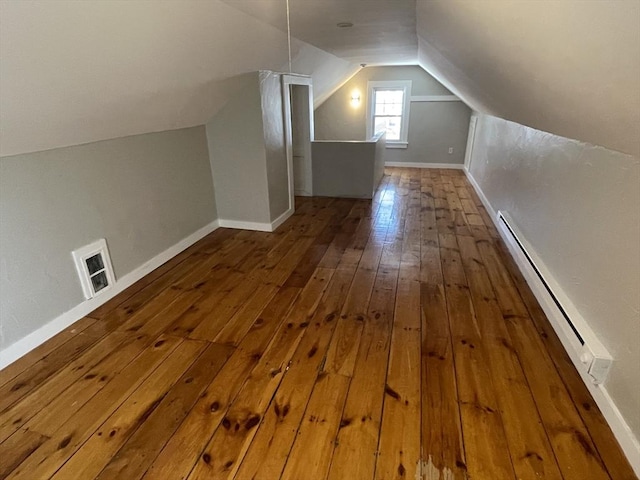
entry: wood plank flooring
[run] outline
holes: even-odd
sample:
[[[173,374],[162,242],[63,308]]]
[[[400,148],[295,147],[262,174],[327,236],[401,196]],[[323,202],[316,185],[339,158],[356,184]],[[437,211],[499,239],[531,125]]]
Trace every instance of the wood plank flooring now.
[[[488,215],[461,171],[389,168],[373,201],[299,197],[295,215],[274,233],[219,229],[0,373],[0,479],[208,479],[369,480],[636,479],[613,436],[499,237]]]

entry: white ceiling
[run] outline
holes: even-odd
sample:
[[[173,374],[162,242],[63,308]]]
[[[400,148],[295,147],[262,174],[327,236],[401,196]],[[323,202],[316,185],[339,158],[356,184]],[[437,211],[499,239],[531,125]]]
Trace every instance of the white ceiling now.
[[[381,64],[417,63],[416,10],[416,0],[289,0],[290,20],[290,28],[293,36],[344,59],[354,63]],[[285,32],[287,31],[286,0],[222,0],[226,3]],[[349,28],[336,27],[339,22],[349,22],[354,25]]]
[[[357,70],[357,64],[404,64],[417,62],[475,109],[532,127],[640,156],[640,0],[290,0],[293,70],[313,75],[317,100],[321,100]],[[233,77],[258,69],[283,70],[287,69],[286,0],[130,0],[123,3],[109,0],[34,0],[0,0],[0,155],[10,155],[124,136],[204,124],[239,86]],[[338,29],[337,22],[353,22],[353,28]]]
[[[127,1],[97,0],[76,1],[72,0],[1,0],[0,5],[0,155],[5,156],[54,148],[137,134],[182,128],[206,123],[234,92],[243,86],[236,81],[237,75],[262,69],[280,71],[288,68],[287,37],[283,32],[217,0],[131,0]],[[294,38],[292,45],[293,69],[298,72],[312,75],[318,97],[325,96],[356,71],[358,66]]]
[[[545,131],[640,156],[640,0],[561,0],[512,1],[496,0],[471,1],[459,0],[417,0],[417,17],[420,64],[475,109]]]

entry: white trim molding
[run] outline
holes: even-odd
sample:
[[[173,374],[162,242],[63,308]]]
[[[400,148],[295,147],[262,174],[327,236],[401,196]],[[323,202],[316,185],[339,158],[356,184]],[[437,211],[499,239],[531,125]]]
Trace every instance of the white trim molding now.
[[[605,384],[596,384],[581,363],[574,350],[563,341],[563,336],[559,334],[558,336],[582,379],[615,436],[636,475],[640,477],[640,443],[619,410],[608,392]],[[477,182],[471,174],[469,169],[465,168],[465,174],[487,210],[501,237],[507,246],[519,269],[529,284],[532,276],[530,272],[531,266],[523,261],[524,255],[520,256],[515,254],[511,246],[513,242],[507,236],[500,224],[497,213],[491,205]],[[532,291],[543,308],[546,302],[540,295],[541,290],[531,286]],[[549,321],[556,332],[554,321]]]
[[[290,208],[273,221],[271,223],[271,231],[274,231],[280,226],[289,218],[293,215],[295,209],[294,208]]]
[[[289,218],[294,212],[294,208],[290,208],[270,223],[262,222],[254,222],[238,220],[224,219],[219,219],[218,222],[220,227],[226,228],[247,230],[269,232],[273,232]]]
[[[309,144],[305,146],[305,158],[309,160],[307,166],[306,176],[308,185],[312,188],[311,165],[311,143],[314,139],[314,113],[313,84],[312,79],[309,75],[293,74],[282,74],[281,81],[281,90],[283,105],[284,128],[285,138],[285,146],[287,165],[289,200],[288,210],[294,210],[295,194],[293,156],[293,146],[291,100],[290,89],[292,85],[308,86],[309,139]],[[246,227],[251,230],[273,231],[272,224],[262,224],[269,225],[270,230],[263,227],[257,228]],[[228,227],[231,228],[246,228],[244,227]]]
[[[139,267],[118,279],[109,290],[100,295],[83,302],[55,318],[38,329],[0,351],[0,369],[4,368],[40,345],[111,299],[157,268],[218,228],[219,224],[216,219],[149,260]]]
[[[463,169],[465,165],[461,164],[434,163],[430,163],[422,162],[421,163],[415,162],[385,162],[385,167],[391,167],[414,168],[421,168],[444,169]]]
[[[272,230],[271,223],[253,222],[243,221],[224,219],[219,219],[219,223],[220,227],[226,228],[247,230],[258,231],[271,232]]]
[[[461,102],[461,99],[454,95],[425,95],[419,96],[411,96],[411,102]]]
[[[466,149],[465,148],[464,167],[467,172],[470,168],[473,148],[475,141],[475,135],[478,118],[478,116],[473,113],[470,119]]]

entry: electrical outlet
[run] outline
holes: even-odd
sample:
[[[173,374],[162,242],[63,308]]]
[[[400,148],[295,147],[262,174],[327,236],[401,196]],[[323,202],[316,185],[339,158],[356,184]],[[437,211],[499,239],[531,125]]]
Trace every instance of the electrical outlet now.
[[[453,147],[449,147],[448,150],[448,154],[452,154],[454,150]]]

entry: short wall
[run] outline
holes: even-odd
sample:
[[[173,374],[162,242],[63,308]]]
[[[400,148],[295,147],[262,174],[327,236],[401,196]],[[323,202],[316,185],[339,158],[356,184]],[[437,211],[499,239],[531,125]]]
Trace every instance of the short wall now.
[[[312,158],[313,196],[320,196],[356,198],[372,198],[375,191],[383,175],[384,166],[385,134],[378,134],[368,141],[312,141]]]

